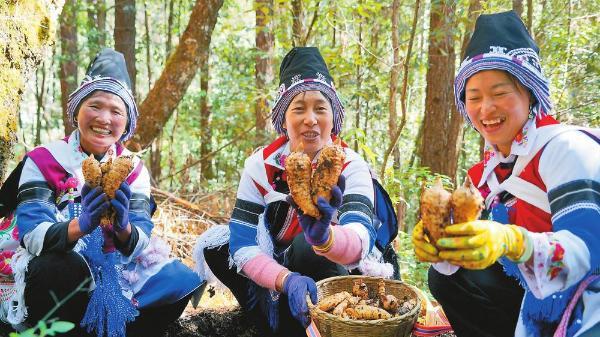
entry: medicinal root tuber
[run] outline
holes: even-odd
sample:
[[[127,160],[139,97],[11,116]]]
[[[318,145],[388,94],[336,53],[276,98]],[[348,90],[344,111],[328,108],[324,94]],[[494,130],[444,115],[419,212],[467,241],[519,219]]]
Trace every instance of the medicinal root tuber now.
[[[352,289],[352,296],[346,291],[342,291],[328,296],[323,299],[317,304],[318,308],[322,310],[343,318],[359,320],[367,320],[386,319],[402,315],[410,311],[416,306],[417,302],[416,298],[410,298],[404,296],[402,302],[392,294],[386,294],[385,279],[380,279],[377,284],[377,291],[371,291],[362,278],[353,280]],[[369,294],[374,295],[372,299]]]
[[[356,319],[370,320],[383,319],[387,319],[392,317],[392,315],[383,309],[377,307],[366,305],[358,305],[353,308],[347,308],[345,311],[351,318]]]
[[[348,292],[344,291],[342,291],[326,297],[320,301],[318,305],[321,310],[325,311],[329,311],[333,309],[339,304],[343,301],[351,296]]]
[[[352,292],[353,296],[356,296],[366,301],[369,297],[369,293],[367,285],[366,285],[362,279],[358,279],[356,280],[355,280],[353,285]]]
[[[420,205],[421,220],[423,224],[424,233],[428,236],[431,242],[434,243],[443,236],[444,229],[450,222],[450,212],[451,206],[450,204],[451,194],[443,188],[441,178],[437,177],[433,186],[424,190],[421,196]]]
[[[341,145],[335,144],[324,146],[318,157],[316,168],[312,176],[311,189],[311,194],[313,202],[317,204],[318,197],[322,197],[329,202],[331,198],[331,190],[337,183],[343,167],[345,159],[345,154]]]
[[[102,173],[101,169],[100,164],[93,155],[91,155],[83,161],[82,166],[82,170],[85,181],[93,188],[101,185],[102,179]]]
[[[127,156],[121,156],[123,157],[118,157],[114,160],[110,169],[103,177],[102,182],[103,187],[104,191],[110,199],[113,199],[117,190],[121,184],[127,177],[133,168],[132,158]]]
[[[381,307],[389,312],[395,312],[397,311],[399,306],[399,302],[397,298],[393,295],[390,294],[386,294],[385,289],[385,283],[382,278],[378,283],[378,294]]]
[[[316,218],[320,218],[320,213],[318,209],[312,201],[311,196],[311,176],[312,172],[311,161],[307,154],[303,153],[303,147],[301,143],[301,146],[290,154],[285,161],[285,168],[287,176],[287,180],[291,195],[295,203],[305,214]]]
[[[107,161],[103,163],[99,163],[93,156],[90,156],[82,162],[82,170],[85,181],[92,187],[102,186],[103,190],[110,199],[114,199],[116,191],[133,169],[133,160],[131,156],[126,156],[118,157],[114,160],[111,158]],[[109,209],[102,217],[100,223],[101,227],[108,227],[112,224],[113,210]]]
[[[463,185],[457,189],[452,193],[451,200],[453,222],[455,224],[477,220],[479,217],[484,206],[484,200],[479,191],[471,182],[471,180],[467,177]]]

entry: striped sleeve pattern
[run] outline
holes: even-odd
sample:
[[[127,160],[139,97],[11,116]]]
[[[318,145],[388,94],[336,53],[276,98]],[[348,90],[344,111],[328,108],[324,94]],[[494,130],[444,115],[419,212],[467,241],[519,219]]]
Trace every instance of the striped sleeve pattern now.
[[[548,143],[540,159],[539,172],[547,188],[552,218],[553,231],[557,232],[563,230],[568,231],[579,238],[584,242],[590,257],[591,268],[598,268],[600,264],[600,205],[600,146],[589,136],[581,132],[575,131],[561,134]],[[565,266],[572,269],[577,266]]]
[[[342,204],[338,210],[338,221],[339,225],[359,224],[363,226],[366,231],[360,231],[359,236],[362,233],[368,233],[367,237],[361,237],[361,240],[368,241],[368,251],[371,250],[375,242],[376,234],[373,225],[373,210],[374,190],[371,175],[366,162],[351,150],[346,149],[347,155],[351,160],[347,164],[342,173],[346,179],[346,187],[343,198]]]
[[[57,218],[56,197],[54,191],[49,187],[40,171],[31,159],[27,159],[23,168],[19,184],[17,199],[17,208],[15,213],[17,224],[19,231],[19,239],[26,249],[33,255],[38,255],[45,251],[63,251],[72,249],[75,244],[68,244],[67,235],[68,222],[59,222]]]
[[[150,176],[147,169],[144,165],[138,177],[131,183],[130,188],[132,192],[129,207],[129,217],[130,223],[135,229],[135,235],[132,229],[132,236],[129,241],[123,246],[121,251],[126,257],[122,263],[129,262],[141,254],[144,249],[148,246],[154,225],[151,219],[150,190]],[[136,161],[140,160],[137,156]]]
[[[246,247],[259,246],[256,240],[258,228],[259,217],[264,211],[266,206],[264,201],[253,180],[245,169],[242,175],[238,189],[237,198],[235,206],[229,223],[230,231],[230,253],[237,265],[241,267],[240,261],[236,261],[236,253],[241,249]],[[246,261],[252,257],[246,256],[242,259]]]

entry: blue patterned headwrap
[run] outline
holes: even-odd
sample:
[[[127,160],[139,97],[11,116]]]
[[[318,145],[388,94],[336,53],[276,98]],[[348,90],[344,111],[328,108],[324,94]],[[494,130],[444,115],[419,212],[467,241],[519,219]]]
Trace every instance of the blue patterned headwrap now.
[[[337,94],[335,87],[324,60],[316,47],[295,47],[284,57],[280,69],[280,85],[271,114],[272,123],[276,131],[280,134],[285,134],[286,132],[283,126],[286,111],[294,97],[301,92],[310,91],[319,91],[328,99],[331,104],[333,112],[333,126],[332,133],[337,136],[341,131],[342,126],[345,113],[344,108]]]
[[[541,117],[552,110],[552,103],[550,99],[549,82],[541,69],[539,57],[539,49],[527,31],[522,21],[514,11],[478,16],[473,35],[466,49],[465,56],[454,82],[454,89],[456,106],[465,119],[470,123],[465,106],[465,88],[467,80],[476,73],[485,70],[503,70],[514,76],[519,82],[530,90],[536,100],[532,112]]]
[[[77,126],[76,119],[79,108],[82,102],[91,95],[94,91],[99,90],[111,93],[120,97],[123,101],[126,107],[128,120],[125,131],[121,137],[120,141],[126,141],[132,137],[137,125],[137,119],[139,114],[135,99],[130,89],[131,85],[124,58],[122,54],[106,47],[96,57],[89,66],[85,77],[78,88],[73,91],[69,96],[67,104],[67,112],[70,120],[75,127]]]

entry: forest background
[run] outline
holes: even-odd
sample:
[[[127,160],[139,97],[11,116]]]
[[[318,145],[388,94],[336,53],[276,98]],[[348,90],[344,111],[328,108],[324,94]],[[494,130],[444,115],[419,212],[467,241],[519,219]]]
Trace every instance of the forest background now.
[[[480,159],[482,144],[479,134],[466,125],[454,105],[452,82],[478,14],[515,9],[540,47],[543,68],[550,81],[555,110],[550,113],[564,123],[600,127],[600,2],[593,0],[426,0],[422,1],[376,0],[111,0],[65,1],[55,0],[26,1],[12,0],[0,4],[0,27],[29,20],[32,14],[25,6],[48,6],[57,12],[56,20],[42,21],[38,30],[56,42],[41,52],[22,86],[8,95],[22,96],[19,108],[4,110],[0,120],[0,182],[24,155],[35,146],[64,136],[73,129],[65,117],[67,95],[78,86],[90,61],[102,47],[111,47],[124,53],[141,114],[136,136],[127,147],[140,153],[151,172],[155,191],[183,199],[224,221],[229,215],[245,158],[259,146],[267,144],[277,136],[270,125],[269,108],[277,90],[279,63],[292,46],[319,46],[347,111],[342,137],[369,162],[395,202],[402,227],[397,246],[416,283],[424,282],[424,266],[415,263],[408,235],[415,222],[421,183],[441,174],[448,188],[464,179],[467,169]],[[10,34],[0,33],[0,45],[7,56]]]

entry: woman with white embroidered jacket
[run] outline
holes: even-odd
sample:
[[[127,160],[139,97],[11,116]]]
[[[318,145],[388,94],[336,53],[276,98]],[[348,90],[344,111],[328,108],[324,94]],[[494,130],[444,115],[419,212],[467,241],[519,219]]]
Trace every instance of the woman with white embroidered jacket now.
[[[371,254],[377,254],[374,247],[375,233],[372,222],[374,192],[370,173],[365,161],[352,150],[345,148],[346,162],[338,186],[333,186],[330,204],[321,198],[317,205],[323,217],[319,220],[305,215],[297,215],[297,211],[287,201],[289,191],[284,168],[285,157],[302,142],[304,150],[315,163],[321,149],[340,133],[344,112],[324,61],[316,47],[293,48],[283,60],[281,67],[279,96],[272,111],[273,124],[280,137],[272,143],[254,154],[246,160],[238,190],[236,203],[229,225],[229,235],[219,242],[210,239],[211,233],[199,238],[199,242],[206,242],[203,256],[211,270],[233,293],[243,308],[250,313],[263,335],[305,336],[304,328],[310,323],[306,298],[308,292],[313,303],[317,301],[315,281],[331,276],[346,275],[352,269],[389,276],[393,271],[366,258]]]
[[[468,173],[470,179],[480,190],[486,201],[486,210],[492,220],[479,220],[445,227],[446,237],[436,241],[439,251],[423,235],[423,225],[418,223],[412,235],[416,253],[421,261],[435,262],[429,273],[429,285],[432,293],[443,307],[457,336],[600,336],[600,138],[600,130],[562,125],[547,114],[551,110],[548,83],[539,66],[538,49],[516,13],[510,12],[480,16],[455,81],[455,92],[458,109],[486,141],[484,160],[471,168]]]
[[[180,262],[168,257],[169,249],[165,243],[150,237],[153,226],[151,219],[150,181],[148,172],[139,158],[134,156],[134,169],[125,182],[121,184],[114,199],[109,200],[101,187],[91,188],[84,182],[81,165],[84,159],[92,155],[102,163],[121,155],[133,155],[120,144],[134,133],[137,116],[137,108],[129,87],[129,80],[123,55],[110,49],[103,49],[91,65],[83,82],[69,97],[68,112],[77,129],[67,138],[44,145],[29,152],[20,176],[18,202],[15,217],[23,249],[13,257],[21,268],[15,269],[15,277],[24,297],[28,323],[35,324],[54,307],[53,295],[60,300],[81,287],[52,317],[75,323],[76,328],[68,334],[74,336],[103,335],[118,336],[162,336],[168,325],[179,317],[192,294],[201,285],[198,276]],[[99,227],[101,215],[110,207],[114,210],[115,217],[111,227]],[[17,323],[22,317],[9,317],[10,323]],[[178,279],[176,284],[168,280]]]

